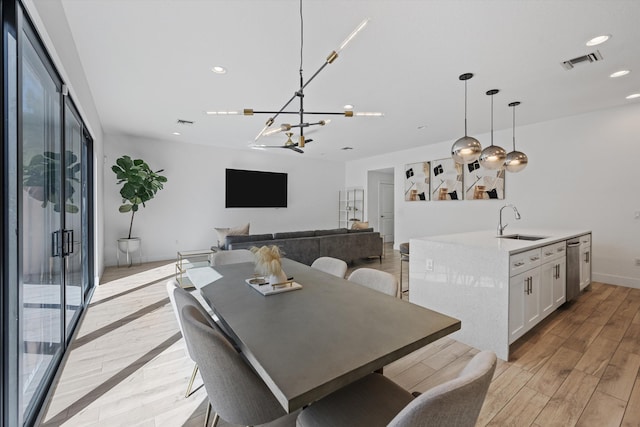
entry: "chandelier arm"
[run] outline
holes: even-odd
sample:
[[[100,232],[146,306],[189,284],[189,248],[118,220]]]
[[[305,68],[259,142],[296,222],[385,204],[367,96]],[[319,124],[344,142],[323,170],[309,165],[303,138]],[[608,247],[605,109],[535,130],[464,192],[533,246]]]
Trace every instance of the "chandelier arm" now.
[[[279,112],[273,111],[253,111],[253,114],[295,114],[295,115],[299,114],[299,111],[283,111]],[[304,114],[315,115],[339,115],[344,116],[346,112],[311,112],[305,111]]]

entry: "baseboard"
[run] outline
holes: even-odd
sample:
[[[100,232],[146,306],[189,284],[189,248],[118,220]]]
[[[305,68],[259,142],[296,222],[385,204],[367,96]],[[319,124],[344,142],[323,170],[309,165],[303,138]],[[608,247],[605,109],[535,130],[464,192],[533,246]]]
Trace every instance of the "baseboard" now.
[[[640,279],[631,277],[613,275],[609,274],[592,273],[592,281],[593,281],[634,288],[640,288]]]

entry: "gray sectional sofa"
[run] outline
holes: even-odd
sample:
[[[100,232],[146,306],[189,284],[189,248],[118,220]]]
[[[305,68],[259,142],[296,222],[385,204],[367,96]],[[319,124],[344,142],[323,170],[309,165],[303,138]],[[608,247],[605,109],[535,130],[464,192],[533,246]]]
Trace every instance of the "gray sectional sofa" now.
[[[349,262],[359,258],[376,257],[382,259],[383,251],[383,242],[379,232],[374,232],[372,228],[357,230],[352,230],[344,228],[339,229],[284,232],[269,234],[227,236],[225,242],[225,249],[247,249],[254,246],[277,245],[286,257],[300,262],[309,265],[316,259],[322,256],[334,257]]]

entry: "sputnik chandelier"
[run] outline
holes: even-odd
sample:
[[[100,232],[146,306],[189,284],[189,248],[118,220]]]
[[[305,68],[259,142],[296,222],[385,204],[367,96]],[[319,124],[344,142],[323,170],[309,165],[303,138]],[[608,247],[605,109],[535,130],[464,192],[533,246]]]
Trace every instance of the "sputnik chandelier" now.
[[[362,21],[340,45],[337,49],[331,52],[317,71],[305,82],[303,76],[303,66],[304,24],[302,12],[302,0],[300,0],[300,52],[299,87],[285,104],[277,111],[260,111],[247,108],[241,111],[206,112],[210,115],[241,115],[249,116],[260,114],[266,114],[270,115],[264,126],[255,138],[254,142],[249,145],[253,148],[288,148],[300,153],[304,153],[301,149],[311,140],[305,138],[305,129],[315,126],[325,126],[330,120],[319,120],[315,122],[305,121],[305,114],[326,116],[339,115],[346,117],[360,116],[365,117],[381,117],[384,113],[376,112],[355,112],[351,110],[347,110],[340,112],[313,112],[304,110],[304,90],[315,77],[328,65],[333,63],[342,51],[351,41],[368,23],[368,18]],[[285,131],[288,138],[284,145],[264,145],[254,143],[262,137],[279,133]],[[298,115],[300,121],[296,124],[284,123],[277,127],[271,128],[278,116],[285,114]],[[298,111],[284,111],[296,98],[300,101]],[[292,133],[288,131],[298,127],[299,136],[298,141],[294,143],[291,139]]]

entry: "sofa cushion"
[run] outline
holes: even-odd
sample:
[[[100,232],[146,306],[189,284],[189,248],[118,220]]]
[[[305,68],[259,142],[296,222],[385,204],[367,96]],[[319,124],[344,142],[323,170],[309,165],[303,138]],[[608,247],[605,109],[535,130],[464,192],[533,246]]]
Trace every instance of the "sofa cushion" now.
[[[348,232],[349,231],[345,228],[340,228],[336,229],[320,230],[315,230],[315,236],[321,236],[339,234],[344,234]]]
[[[313,230],[308,230],[310,231],[302,231],[282,232],[278,232],[273,235],[274,239],[288,239],[295,238],[308,237],[312,237],[315,235]]]
[[[249,235],[250,222],[243,225],[235,227],[219,228],[215,228],[218,235],[218,246],[221,250],[226,248],[226,237],[229,236],[245,235]]]
[[[352,224],[351,229],[364,229],[369,228],[369,222],[367,221],[354,221]]]
[[[367,232],[373,232],[374,229],[371,227],[367,228],[357,229],[349,229],[348,232],[350,233]]]
[[[259,234],[255,235],[230,235],[226,237],[225,246],[228,249],[229,245],[235,243],[259,241],[272,240],[273,238],[271,234]]]

